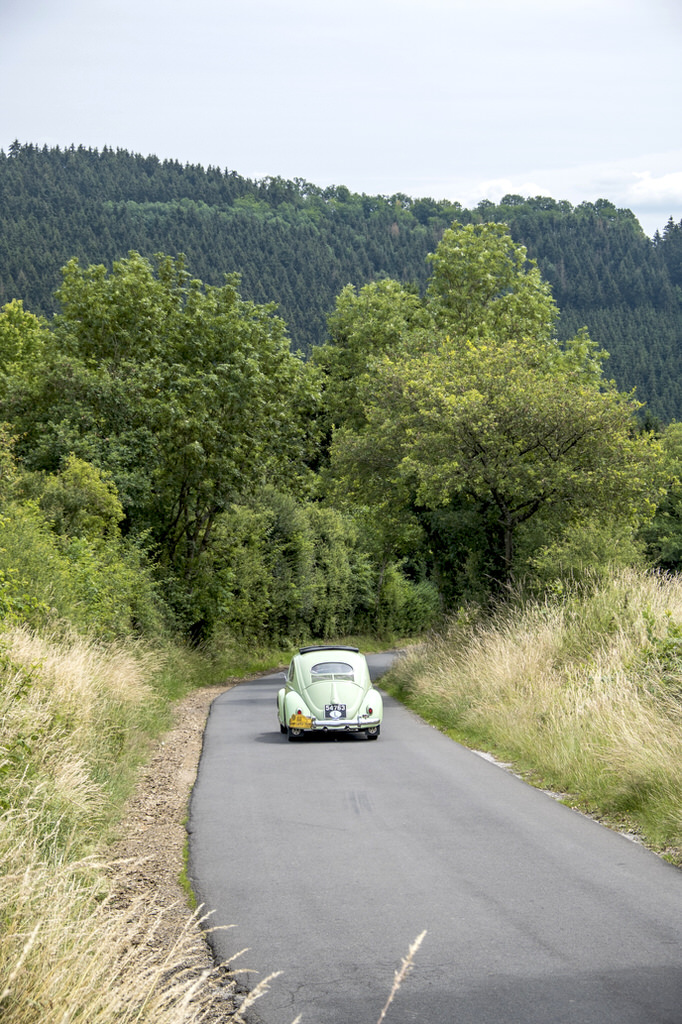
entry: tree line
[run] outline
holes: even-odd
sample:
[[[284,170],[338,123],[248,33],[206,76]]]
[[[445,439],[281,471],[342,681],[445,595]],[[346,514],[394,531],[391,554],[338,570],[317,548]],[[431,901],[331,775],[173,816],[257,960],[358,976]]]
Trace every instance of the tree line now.
[[[538,266],[502,223],[452,223],[428,258],[425,290],[392,278],[340,289],[327,323],[328,339],[305,359],[293,352],[287,326],[274,305],[245,299],[235,276],[213,286],[193,276],[184,258],[131,252],[111,266],[67,261],[55,299],[58,312],[48,320],[13,299],[0,310],[0,419],[4,424],[1,442],[0,588],[5,614],[35,621],[67,619],[83,630],[180,633],[194,641],[307,639],[373,632],[385,635],[420,632],[469,601],[486,603],[519,587],[535,591],[566,586],[616,564],[653,564],[676,570],[681,552],[679,469],[682,458],[682,428],[674,422],[664,430],[641,422],[641,404],[604,374],[605,354],[583,328],[562,341],[559,308]]]
[[[16,142],[0,155],[0,303],[20,297],[35,314],[53,315],[61,267],[75,256],[83,263],[112,263],[132,250],[151,260],[155,253],[184,254],[194,274],[209,285],[221,286],[226,273],[239,273],[242,296],[261,305],[274,301],[288,326],[292,347],[307,354],[327,340],[327,318],[340,291],[349,283],[358,288],[374,280],[393,279],[424,295],[429,280],[426,260],[454,219],[463,224],[506,223],[515,242],[525,246],[551,287],[561,312],[557,336],[566,341],[583,327],[610,356],[607,371],[624,391],[636,388],[650,415],[664,422],[682,418],[682,333],[680,237],[682,226],[669,221],[652,240],[646,237],[632,213],[604,200],[576,205],[544,197],[505,196],[498,205],[485,200],[469,211],[457,203],[403,195],[377,196],[357,195],[341,185],[321,188],[301,179],[290,181],[275,177],[254,181],[228,171],[110,149],[42,147]]]

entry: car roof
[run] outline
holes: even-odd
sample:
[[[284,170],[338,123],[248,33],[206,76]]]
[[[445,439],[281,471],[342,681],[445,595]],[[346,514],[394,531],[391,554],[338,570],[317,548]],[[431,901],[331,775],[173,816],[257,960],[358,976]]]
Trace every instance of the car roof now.
[[[368,672],[367,662],[364,654],[360,653],[358,649],[348,646],[319,645],[301,648],[296,659],[304,672],[309,672],[315,664],[334,662],[348,665],[356,672]]]
[[[359,653],[359,649],[353,646],[337,645],[311,645],[309,646],[302,647],[298,650],[300,654],[304,654],[314,652],[327,652],[331,651],[352,652]]]

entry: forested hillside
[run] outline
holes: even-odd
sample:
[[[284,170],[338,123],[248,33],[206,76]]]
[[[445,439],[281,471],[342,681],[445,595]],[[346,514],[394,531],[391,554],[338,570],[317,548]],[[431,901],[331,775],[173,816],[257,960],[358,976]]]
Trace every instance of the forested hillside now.
[[[49,313],[55,308],[53,293],[60,283],[60,267],[74,256],[85,262],[108,263],[134,249],[149,258],[157,252],[186,255],[190,272],[210,284],[221,285],[226,273],[240,273],[242,294],[258,303],[275,301],[290,330],[294,347],[306,350],[324,338],[326,319],[341,288],[349,282],[362,284],[376,277],[388,276],[425,285],[427,274],[425,257],[460,210],[456,205],[439,204],[435,212],[419,219],[408,197],[357,197],[343,187],[322,189],[301,180],[287,181],[277,178],[254,182],[231,172],[136,156],[120,150],[50,150],[16,145],[0,158],[0,303],[20,297],[33,312]]]
[[[0,156],[0,304],[19,297],[33,313],[51,314],[55,309],[54,293],[61,281],[60,268],[75,256],[83,263],[110,263],[134,250],[145,256],[185,253],[189,272],[209,284],[222,285],[225,273],[240,273],[242,296],[258,303],[275,301],[289,331],[293,348],[307,352],[325,340],[327,318],[342,287],[389,277],[423,292],[429,275],[426,258],[455,219],[463,224],[503,221],[536,260],[560,307],[559,337],[571,338],[582,325],[611,357],[605,372],[624,390],[634,387],[653,415],[665,421],[682,417],[682,226],[669,222],[654,240],[647,239],[633,215],[604,200],[577,206],[551,199],[507,196],[499,206],[486,202],[469,211],[454,203],[423,198],[356,195],[342,185],[323,189],[304,181],[275,178],[253,181],[233,172],[130,154],[121,150],[61,149],[14,144]]]

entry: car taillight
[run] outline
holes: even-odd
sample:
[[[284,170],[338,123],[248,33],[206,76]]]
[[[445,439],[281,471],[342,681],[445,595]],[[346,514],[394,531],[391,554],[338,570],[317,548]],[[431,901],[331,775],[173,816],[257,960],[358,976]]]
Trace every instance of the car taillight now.
[[[303,713],[302,709],[299,708],[297,711],[297,715],[302,715]]]
[[[372,707],[368,707],[367,709],[367,713],[370,715],[374,714],[373,713],[373,709]]]

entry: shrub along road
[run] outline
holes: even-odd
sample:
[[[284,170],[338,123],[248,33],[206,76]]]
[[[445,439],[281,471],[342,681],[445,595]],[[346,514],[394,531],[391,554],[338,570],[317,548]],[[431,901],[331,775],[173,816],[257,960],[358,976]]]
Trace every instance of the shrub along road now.
[[[377,1020],[400,962],[418,933],[427,931],[411,973],[388,1012],[387,1021],[471,1024],[679,1024],[682,1019],[682,873],[641,846],[566,807],[434,730],[388,698],[381,738],[375,744],[360,738],[309,737],[294,745],[279,733],[274,699],[282,677],[270,676],[243,683],[219,697],[212,706],[190,810],[190,871],[199,900],[215,911],[211,924],[236,926],[209,936],[218,958],[229,962],[242,947],[250,949],[233,966],[249,968],[243,979],[251,987],[274,969],[283,972],[255,1007],[265,1024],[290,1024],[300,1012],[302,1024],[372,1024]]]

